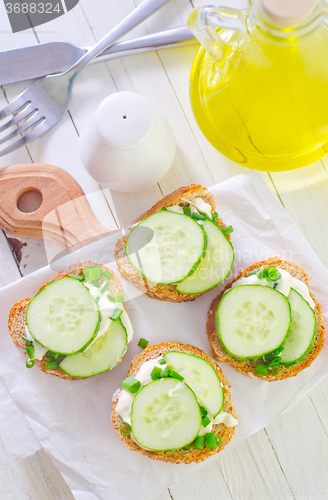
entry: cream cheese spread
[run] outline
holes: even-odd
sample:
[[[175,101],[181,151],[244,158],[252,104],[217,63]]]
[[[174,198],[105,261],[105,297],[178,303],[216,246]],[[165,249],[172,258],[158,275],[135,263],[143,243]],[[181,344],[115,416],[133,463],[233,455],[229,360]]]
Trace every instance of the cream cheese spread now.
[[[201,212],[206,214],[210,219],[212,218],[211,213],[212,209],[211,205],[210,205],[206,203],[200,198],[195,198],[194,202],[191,201],[187,199],[181,198],[182,201],[188,204],[191,210],[191,213],[197,212],[197,213]],[[179,205],[174,205],[165,208],[170,211],[183,214],[183,209],[184,208]]]
[[[118,415],[120,415],[123,421],[131,425],[131,408],[134,396],[135,395],[131,393],[123,388],[119,393],[117,406],[115,410]],[[210,424],[206,427],[201,427],[199,434],[201,436],[208,432],[211,432],[213,424],[223,423],[226,427],[232,427],[238,425],[238,420],[228,413],[222,411],[213,419],[209,414],[208,416],[211,420]],[[138,372],[138,373],[133,377],[141,382],[141,386],[145,385],[151,382],[151,372],[156,365],[162,369],[166,365],[162,365],[158,362],[161,357],[158,358],[148,361],[143,364]],[[169,393],[169,397],[174,395]],[[176,384],[179,384],[178,379]],[[171,392],[175,390],[174,388]]]
[[[277,268],[281,275],[281,278],[275,282],[269,282],[264,278],[260,279],[255,275],[240,278],[232,284],[232,288],[243,285],[257,285],[268,286],[272,288],[276,285],[275,289],[283,294],[288,297],[291,288],[297,291],[308,303],[313,310],[315,305],[310,295],[308,286],[301,281],[293,277],[285,270],[278,267]]]

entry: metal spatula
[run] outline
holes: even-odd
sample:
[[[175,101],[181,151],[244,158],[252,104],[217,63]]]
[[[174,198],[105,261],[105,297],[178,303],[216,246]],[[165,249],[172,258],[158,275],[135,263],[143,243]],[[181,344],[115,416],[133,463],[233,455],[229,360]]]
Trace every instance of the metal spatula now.
[[[0,51],[0,85],[4,85],[32,79],[37,79],[51,74],[60,73],[66,71],[82,57],[91,47],[81,48],[65,42],[51,42],[4,51]],[[138,38],[116,43],[93,60],[90,64],[124,56],[154,50],[198,42],[197,41],[186,25]]]

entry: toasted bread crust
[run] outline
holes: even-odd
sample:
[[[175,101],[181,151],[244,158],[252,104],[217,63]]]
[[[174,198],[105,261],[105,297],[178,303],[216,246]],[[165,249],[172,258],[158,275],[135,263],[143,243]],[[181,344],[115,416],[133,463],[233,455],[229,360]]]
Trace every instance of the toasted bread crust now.
[[[8,322],[8,326],[10,334],[15,345],[25,350],[25,349],[28,344],[22,337],[25,333],[26,315],[26,311],[31,298],[28,298],[20,301],[13,306],[10,312]],[[113,278],[109,281],[103,277],[101,278],[100,282],[107,281],[109,282],[108,292],[112,293],[121,294],[123,291],[121,281],[111,270],[100,264],[95,263],[91,261],[87,261],[79,264],[70,266],[69,268],[58,273],[54,280],[62,278],[72,274],[82,275],[84,266],[94,265],[98,265],[114,274]],[[71,377],[59,368],[51,370],[46,370],[46,362],[51,360],[46,353],[41,360],[35,360],[35,365],[39,366],[43,372],[65,379],[76,380],[81,378],[79,377]],[[48,283],[39,289],[42,290]]]
[[[126,255],[125,249],[126,237],[118,240],[114,251],[114,255],[116,259],[118,268],[123,278],[131,283],[137,288],[151,298],[162,301],[183,302],[194,300],[202,294],[184,294],[177,291],[175,285],[163,285],[150,282],[139,273],[132,265]],[[138,222],[158,211],[163,208],[178,204],[187,205],[183,199],[193,201],[198,196],[211,206],[213,212],[215,212],[216,204],[214,197],[208,190],[200,185],[189,185],[191,186],[182,187],[168,195],[159,201],[151,208],[137,219],[134,223]],[[216,222],[222,230],[227,227],[219,216]],[[228,238],[230,241],[230,234]]]
[[[116,408],[120,392],[124,389],[120,388],[115,393],[113,397],[113,403],[111,417],[111,422],[114,427],[115,431],[126,446],[132,450],[156,460],[179,464],[181,463],[188,464],[196,462],[202,462],[210,456],[220,452],[231,439],[235,431],[235,427],[227,427],[223,424],[214,424],[212,430],[216,436],[220,436],[222,442],[221,445],[214,449],[208,449],[198,450],[191,448],[188,452],[181,449],[170,451],[153,451],[142,448],[131,439],[130,435],[122,435],[120,432],[120,423],[122,419],[116,412]],[[210,363],[216,371],[223,385],[225,400],[223,410],[237,419],[235,410],[232,405],[229,388],[230,387],[220,367],[203,351],[193,346],[170,341],[149,346],[137,357],[133,360],[126,376],[135,376],[145,362],[158,357],[169,351],[173,350],[192,354],[201,357]]]
[[[287,367],[283,367],[281,373],[277,376],[272,375],[270,371],[266,377],[255,373],[256,362],[252,360],[246,360],[241,362],[233,358],[227,353],[223,349],[217,337],[215,325],[215,314],[220,301],[226,290],[230,289],[233,283],[240,278],[249,276],[249,272],[262,266],[267,266],[272,265],[283,269],[290,273],[290,275],[303,282],[308,286],[309,280],[307,275],[301,267],[293,263],[283,260],[278,257],[275,257],[259,262],[253,264],[241,272],[237,277],[227,284],[225,288],[212,302],[207,315],[208,319],[206,329],[214,358],[218,361],[228,363],[241,373],[252,378],[256,377],[270,382],[284,379],[295,376],[301,371],[311,365],[311,364],[318,355],[323,347],[325,339],[325,331],[321,306],[310,290],[310,295],[315,304],[315,310],[317,321],[317,331],[314,344],[307,356],[297,364]]]

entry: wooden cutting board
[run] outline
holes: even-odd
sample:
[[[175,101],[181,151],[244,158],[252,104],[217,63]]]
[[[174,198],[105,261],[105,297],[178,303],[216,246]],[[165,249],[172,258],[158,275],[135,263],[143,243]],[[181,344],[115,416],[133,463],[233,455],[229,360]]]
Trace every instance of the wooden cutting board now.
[[[0,172],[0,227],[10,234],[16,236],[50,240],[64,247],[69,251],[74,251],[96,240],[106,236],[112,232],[97,221],[93,213],[83,190],[70,174],[56,166],[41,164],[28,164],[7,167]],[[42,202],[38,209],[30,213],[25,213],[18,208],[19,202],[23,194],[28,192],[35,192],[41,194]]]

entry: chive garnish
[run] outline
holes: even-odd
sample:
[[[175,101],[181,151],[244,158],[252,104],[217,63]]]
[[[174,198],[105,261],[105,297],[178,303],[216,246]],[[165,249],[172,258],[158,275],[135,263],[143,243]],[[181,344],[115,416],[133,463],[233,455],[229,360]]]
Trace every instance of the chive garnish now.
[[[129,376],[123,381],[122,382],[122,388],[132,393],[135,393],[140,389],[141,383],[140,381],[131,376]]]
[[[114,274],[107,270],[103,271],[102,269],[102,276],[106,278],[106,279],[110,281],[114,276]]]
[[[257,269],[255,269],[249,272],[248,274],[249,276],[256,275],[259,271],[258,267]]]
[[[209,449],[213,449],[217,447],[218,446],[215,434],[214,432],[210,432],[205,434],[207,448]]]
[[[191,216],[193,219],[198,220],[202,220],[202,221],[207,219],[207,216],[203,214],[196,212],[194,212]]]
[[[31,340],[24,336],[20,337],[26,342],[30,344],[33,344],[33,340]]]
[[[165,207],[164,207],[160,210],[163,211],[167,211],[169,210]]]
[[[194,440],[193,445],[194,449],[203,450],[205,446],[205,437],[203,436],[196,436],[198,437]]]
[[[34,359],[34,346],[33,344],[28,346],[27,345],[26,350],[27,354],[29,359]]]
[[[141,338],[140,339],[138,343],[138,346],[142,348],[143,349],[144,349],[148,346],[149,342],[147,339]]]
[[[124,303],[124,296],[122,295],[117,295],[116,297],[117,303]]]
[[[203,427],[207,427],[211,422],[210,418],[207,416],[206,416],[202,418],[202,425]]]
[[[109,283],[106,281],[102,283],[99,289],[99,292],[102,294],[106,291],[109,286]]]
[[[166,361],[162,358],[158,360],[159,364],[162,365],[166,364]]]
[[[233,232],[233,227],[230,225],[226,227],[227,228],[222,229],[222,231],[225,236]]]
[[[52,361],[47,361],[46,364],[46,369],[49,370],[58,368],[58,365],[56,360],[50,360]]]
[[[79,281],[84,281],[85,279],[83,275],[70,274],[69,277],[75,279]]]
[[[117,321],[119,319],[123,312],[123,310],[121,309],[116,308],[114,312],[110,317],[111,320],[113,321]]]
[[[215,222],[216,224],[218,217],[218,212],[214,212],[212,215],[212,219],[214,223]]]
[[[182,447],[182,450],[187,451],[189,451],[191,449],[192,445],[191,443],[190,445],[188,445],[184,447]]]
[[[271,367],[272,367],[280,363],[280,359],[282,359],[278,356],[279,357],[275,357],[272,361],[269,362],[268,366]]]
[[[256,365],[255,372],[255,373],[260,375],[267,376],[268,374],[268,366],[259,363]]]
[[[123,295],[119,295],[112,293],[108,293],[107,296],[108,300],[113,303],[124,303],[124,297]]]
[[[129,435],[131,432],[131,427],[127,422],[123,421],[121,421],[120,424],[120,433],[123,435]]]
[[[165,365],[167,366],[163,369],[162,370],[160,377],[163,378],[169,377],[171,372],[174,369],[169,365]]]
[[[276,356],[280,356],[284,349],[285,348],[281,346],[279,347],[274,351],[273,352],[274,355]]]
[[[93,282],[92,281],[98,280],[103,276],[106,271],[102,271],[104,270],[99,266],[85,266],[83,270],[83,275],[85,280]]]
[[[92,280],[91,282],[94,286],[98,288],[100,287],[100,283],[99,280]]]
[[[27,358],[26,361],[26,367],[28,368],[32,368],[34,365],[34,361],[33,359]]]
[[[151,374],[151,379],[154,380],[159,379],[161,375],[162,369],[159,367],[155,366],[152,371]]]
[[[272,374],[275,376],[279,376],[282,371],[283,368],[281,364],[278,363],[276,364],[275,365],[271,367]],[[276,369],[278,366],[278,370],[276,373]]]
[[[101,297],[96,297],[95,300],[95,301],[98,306],[99,301]]]
[[[203,406],[199,405],[200,407],[200,409],[202,417],[206,417],[208,413],[207,411]]]
[[[57,360],[60,355],[60,354],[50,351],[48,351],[47,355],[49,358]]]
[[[178,374],[173,368],[170,373],[170,377],[174,378],[178,380],[183,381],[184,379],[184,377],[179,374]]]
[[[190,217],[192,214],[191,215],[191,210],[189,206],[185,206],[187,207],[183,207],[184,216],[185,215],[186,215]]]
[[[217,446],[221,445],[222,441],[220,437],[221,436],[216,436],[216,438]]]
[[[277,268],[274,266],[270,266],[267,268],[263,268],[259,270],[258,271],[257,276],[260,280],[265,278],[268,282],[274,282],[278,281],[281,277],[281,275]]]

